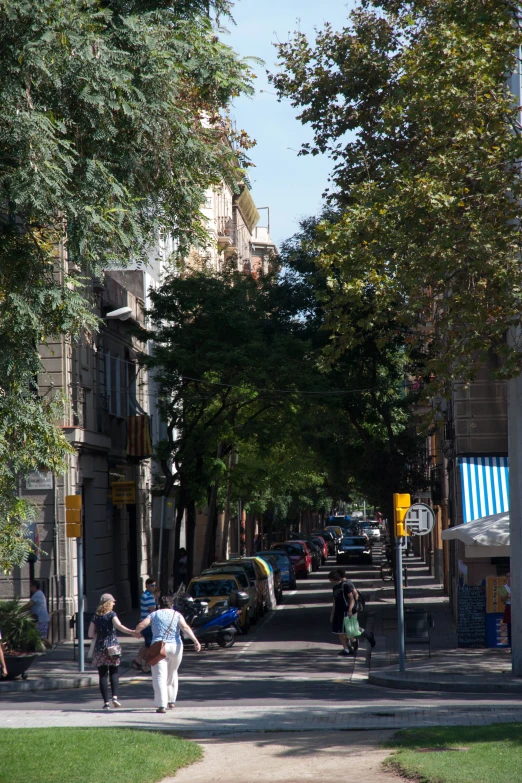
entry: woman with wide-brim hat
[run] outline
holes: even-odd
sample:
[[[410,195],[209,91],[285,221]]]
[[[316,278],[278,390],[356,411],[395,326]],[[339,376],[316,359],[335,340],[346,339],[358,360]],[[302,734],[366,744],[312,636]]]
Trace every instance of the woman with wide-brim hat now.
[[[118,697],[119,673],[119,666],[121,655],[121,650],[115,630],[134,636],[134,631],[122,625],[113,609],[116,601],[111,594],[105,592],[101,597],[97,608],[89,627],[88,634],[89,638],[95,639],[93,655],[93,665],[98,669],[100,690],[104,701],[103,709],[110,710],[109,693],[109,677],[111,689],[113,707],[121,707]]]

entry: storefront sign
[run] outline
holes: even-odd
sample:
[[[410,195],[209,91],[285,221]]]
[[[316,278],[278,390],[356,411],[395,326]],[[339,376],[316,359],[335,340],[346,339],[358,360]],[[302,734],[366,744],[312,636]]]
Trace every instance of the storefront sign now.
[[[134,481],[126,481],[124,482],[119,482],[113,483],[111,487],[112,493],[112,503],[116,505],[136,504],[136,487]]]
[[[25,484],[26,490],[48,490],[53,488],[53,474],[49,471],[44,471],[42,472],[36,471],[28,474],[25,479]]]

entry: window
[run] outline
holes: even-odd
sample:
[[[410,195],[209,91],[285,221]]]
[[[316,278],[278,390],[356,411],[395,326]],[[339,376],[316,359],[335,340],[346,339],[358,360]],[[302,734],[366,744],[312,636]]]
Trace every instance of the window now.
[[[214,580],[197,582],[193,582],[189,588],[189,595],[194,598],[218,597],[219,596],[229,595],[233,590],[237,590],[237,586],[235,581],[222,579],[224,580]]]

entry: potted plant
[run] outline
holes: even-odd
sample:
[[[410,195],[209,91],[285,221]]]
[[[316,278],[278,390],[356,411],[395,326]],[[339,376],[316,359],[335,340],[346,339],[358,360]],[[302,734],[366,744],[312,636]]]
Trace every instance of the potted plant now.
[[[22,609],[22,605],[16,600],[0,601],[0,629],[2,636],[2,643],[8,672],[7,679],[13,679],[20,675],[25,679],[27,670],[33,662],[35,657],[46,650],[33,619]]]

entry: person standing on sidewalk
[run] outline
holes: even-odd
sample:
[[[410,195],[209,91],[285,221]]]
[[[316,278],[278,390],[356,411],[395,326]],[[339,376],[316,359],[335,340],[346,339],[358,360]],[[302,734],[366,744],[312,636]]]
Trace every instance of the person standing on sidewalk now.
[[[166,713],[166,708],[173,709],[176,701],[178,689],[178,670],[183,656],[183,644],[181,638],[181,631],[193,640],[196,652],[201,651],[201,645],[190,627],[182,615],[173,609],[173,596],[162,596],[159,600],[159,609],[141,621],[136,628],[136,634],[140,633],[146,628],[150,626],[152,630],[152,645],[156,642],[165,642],[166,657],[160,660],[152,666],[152,674],[154,694],[154,703],[157,713]]]
[[[134,631],[122,625],[113,609],[116,599],[110,594],[106,593],[101,596],[100,601],[87,632],[90,639],[96,638],[93,655],[93,665],[98,669],[100,690],[104,701],[103,709],[110,710],[108,678],[110,679],[113,707],[121,707],[118,697],[119,675],[119,666],[121,655],[121,650],[116,633],[116,629],[133,636],[136,635]]]
[[[141,620],[147,618],[149,614],[155,611],[157,607],[155,592],[156,590],[156,580],[152,578],[147,578],[145,585],[145,589],[140,598],[140,608]],[[151,644],[152,640],[152,630],[149,625],[143,630],[142,635],[144,643],[140,649],[136,658],[132,663],[132,668],[142,671],[150,672],[150,667],[145,664],[146,655],[147,651]]]
[[[51,646],[47,639],[49,627],[50,617],[48,611],[46,598],[41,588],[40,582],[37,579],[30,582],[30,589],[31,599],[28,603],[24,605],[23,609],[30,611],[35,620],[37,629],[44,644],[47,648]]]

